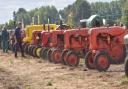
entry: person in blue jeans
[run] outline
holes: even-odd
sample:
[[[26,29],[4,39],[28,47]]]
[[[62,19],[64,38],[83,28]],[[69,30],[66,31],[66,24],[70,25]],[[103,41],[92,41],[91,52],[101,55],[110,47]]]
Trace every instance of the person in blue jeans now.
[[[2,38],[2,48],[4,53],[7,53],[8,52],[9,44],[9,34],[7,30],[6,31],[5,26],[2,31],[1,40]]]
[[[16,40],[15,45],[15,58],[17,58],[17,54],[18,48],[20,48],[22,57],[25,57],[24,52],[22,45],[23,41],[22,40],[22,23],[19,22],[17,27],[16,27],[14,35],[15,37],[15,42]]]

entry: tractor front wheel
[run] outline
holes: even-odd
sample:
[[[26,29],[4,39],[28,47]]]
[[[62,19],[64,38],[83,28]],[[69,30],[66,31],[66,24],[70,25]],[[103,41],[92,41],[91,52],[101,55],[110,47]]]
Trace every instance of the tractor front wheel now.
[[[47,57],[47,53],[49,49],[47,48],[43,48],[43,50],[41,50],[41,57],[42,59],[46,59]]]
[[[85,56],[85,64],[88,69],[95,69],[94,62],[94,54],[93,56],[92,51],[89,51]]]
[[[49,62],[53,62],[52,59],[52,49],[49,49],[47,55],[47,59],[48,57]]]
[[[32,54],[35,58],[36,56],[37,58],[36,51],[39,47],[35,47],[32,52]]]
[[[79,65],[80,58],[79,60],[78,54],[72,51],[70,51],[67,53],[66,64],[72,67],[75,67]]]
[[[96,69],[101,72],[103,71],[107,71],[110,66],[110,62],[109,58],[110,58],[106,52],[102,51],[98,51],[97,53],[96,51],[96,54],[94,58],[94,64]]]
[[[38,57],[40,57],[40,52],[42,48],[40,47],[38,47],[36,51],[36,57],[40,58]]]
[[[61,58],[61,63],[65,65],[66,65],[66,62],[67,54],[69,50],[66,49],[62,51]]]
[[[61,63],[61,50],[57,49],[53,49],[51,56],[52,54],[52,61],[55,63]]]
[[[27,51],[27,52],[30,56],[32,52],[31,51],[32,47],[33,49],[33,45],[29,45]]]

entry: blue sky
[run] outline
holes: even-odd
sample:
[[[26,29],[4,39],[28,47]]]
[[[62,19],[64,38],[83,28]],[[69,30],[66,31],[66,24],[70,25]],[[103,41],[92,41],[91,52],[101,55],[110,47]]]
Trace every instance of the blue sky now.
[[[54,5],[58,10],[62,9],[68,5],[71,4],[77,0],[0,0],[0,24],[3,23],[7,22],[9,19],[12,19],[12,13],[13,11],[17,11],[19,7],[20,9],[21,7],[26,9],[29,10],[30,10],[37,7],[48,5]],[[109,0],[88,0],[89,2],[102,1],[111,1]]]

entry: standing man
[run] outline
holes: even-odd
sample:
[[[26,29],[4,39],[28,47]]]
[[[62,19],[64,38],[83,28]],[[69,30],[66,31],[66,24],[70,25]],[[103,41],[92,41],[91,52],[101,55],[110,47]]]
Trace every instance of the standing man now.
[[[17,27],[16,27],[14,35],[15,35],[15,42],[16,40],[15,47],[15,58],[17,58],[17,54],[18,48],[20,48],[22,57],[26,57],[24,55],[24,51],[22,45],[22,24],[23,23],[19,22]]]
[[[2,31],[1,40],[2,38],[2,48],[4,53],[7,53],[8,51],[9,46],[8,48],[9,45],[9,34],[5,27],[4,27]]]

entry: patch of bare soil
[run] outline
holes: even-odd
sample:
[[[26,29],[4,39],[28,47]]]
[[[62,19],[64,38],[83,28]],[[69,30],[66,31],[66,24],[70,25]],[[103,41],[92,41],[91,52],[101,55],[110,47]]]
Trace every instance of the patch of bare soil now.
[[[6,69],[0,68],[0,89],[23,89],[23,84],[19,77],[15,75],[11,72],[10,72]]]
[[[110,69],[106,72],[102,72],[102,73],[95,70],[88,70],[84,65],[83,59],[80,60],[82,60],[81,63],[78,68],[73,68],[59,64],[54,64],[50,63],[46,60],[34,58],[29,56],[26,57],[28,58],[21,58],[19,53],[19,57],[16,59],[14,58],[14,54],[11,53],[11,52],[8,54],[3,54],[1,51],[0,54],[0,89],[128,89],[128,79],[124,77],[124,71],[123,66],[125,65],[112,65]]]

